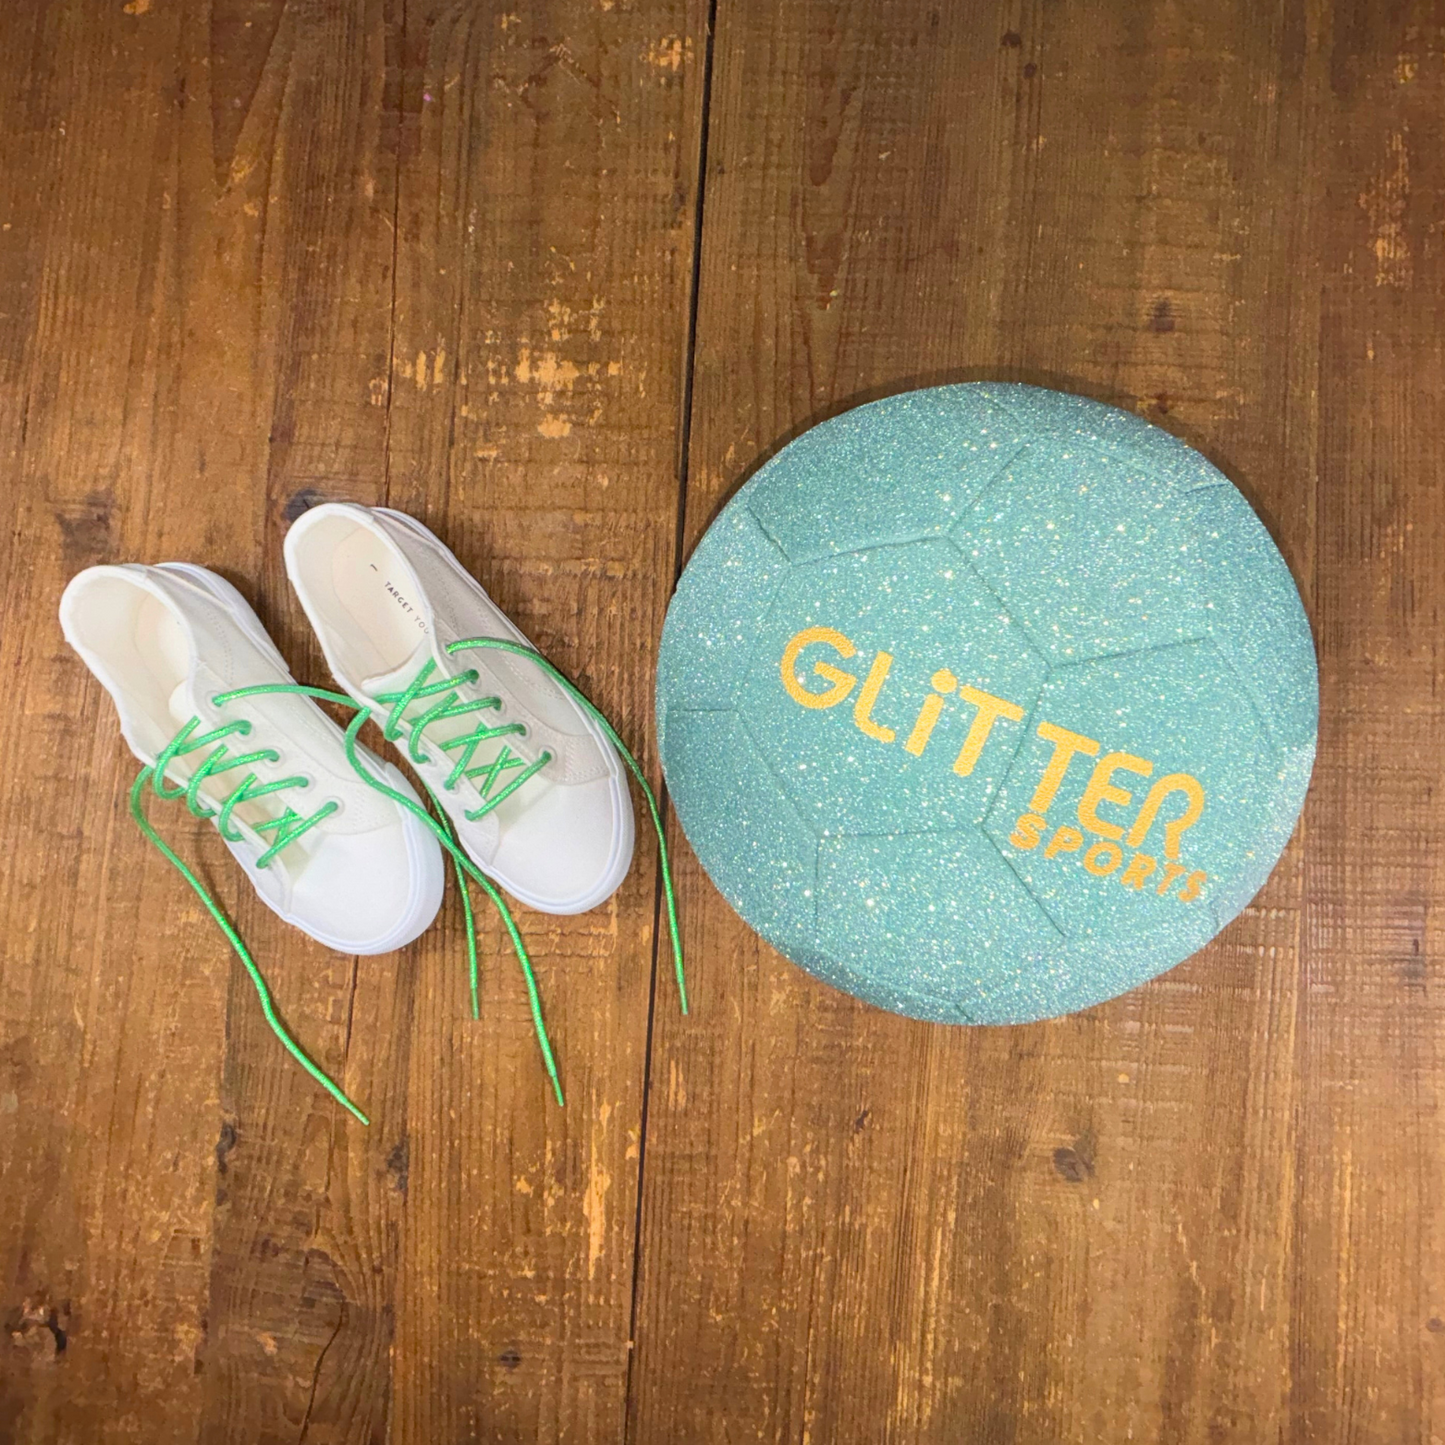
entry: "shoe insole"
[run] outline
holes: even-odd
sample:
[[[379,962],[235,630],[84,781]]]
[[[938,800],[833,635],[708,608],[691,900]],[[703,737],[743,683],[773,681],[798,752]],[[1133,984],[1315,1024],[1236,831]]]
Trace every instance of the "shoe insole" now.
[[[174,717],[173,698],[186,691],[191,665],[190,648],[184,626],[174,612],[155,596],[143,593],[135,609],[131,639],[135,658],[146,685],[134,689],[135,695],[157,726],[167,730],[172,722],[184,722],[190,713],[187,707],[186,717]]]
[[[391,548],[367,529],[359,527],[333,551],[333,585],[338,603],[353,623],[352,636],[347,639],[349,670],[358,680],[392,672],[412,659],[427,639],[429,628],[409,572]]]

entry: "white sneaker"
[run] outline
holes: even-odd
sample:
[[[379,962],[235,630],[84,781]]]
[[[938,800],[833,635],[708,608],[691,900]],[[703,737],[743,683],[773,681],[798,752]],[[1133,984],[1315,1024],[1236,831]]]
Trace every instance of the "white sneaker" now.
[[[386,736],[400,746],[449,816],[466,851],[484,873],[530,907],[552,914],[577,914],[601,904],[621,885],[631,862],[635,825],[623,762],[604,731],[541,660],[533,662],[531,646],[440,541],[418,521],[395,511],[334,502],[311,508],[292,525],[285,542],[286,568],[337,682],[383,726]],[[502,639],[503,647],[526,648],[527,657],[496,648],[448,651],[450,645],[477,638]]]
[[[61,600],[60,618],[65,637],[108,691],[119,712],[123,735],[161,797],[182,798],[197,816],[210,817],[262,900],[283,919],[332,949],[351,954],[378,954],[401,947],[423,933],[438,912],[446,878],[441,849],[425,824],[360,778],[347,757],[341,732],[295,684],[283,659],[244,598],[222,578],[196,565],[95,566],[72,578]],[[399,771],[358,747],[359,762],[392,787],[415,799],[416,794]],[[255,685],[290,689],[236,698],[227,695]],[[217,913],[250,968],[249,957]]]

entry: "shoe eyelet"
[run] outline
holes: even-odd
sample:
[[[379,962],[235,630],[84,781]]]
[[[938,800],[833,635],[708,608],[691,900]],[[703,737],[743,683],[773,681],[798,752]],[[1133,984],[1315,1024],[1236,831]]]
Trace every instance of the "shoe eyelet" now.
[[[334,817],[342,815],[346,812],[346,803],[345,799],[339,798],[333,798],[326,801],[333,805],[331,813],[327,816]]]

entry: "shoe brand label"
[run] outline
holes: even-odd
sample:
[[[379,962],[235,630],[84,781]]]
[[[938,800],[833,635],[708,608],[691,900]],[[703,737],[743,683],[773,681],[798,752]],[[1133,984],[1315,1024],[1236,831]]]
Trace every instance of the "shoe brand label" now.
[[[419,631],[425,632],[429,630],[421,613],[395,585],[389,578],[382,578],[382,584],[386,592],[398,606],[415,624]],[[373,571],[379,571],[374,564],[370,564]]]

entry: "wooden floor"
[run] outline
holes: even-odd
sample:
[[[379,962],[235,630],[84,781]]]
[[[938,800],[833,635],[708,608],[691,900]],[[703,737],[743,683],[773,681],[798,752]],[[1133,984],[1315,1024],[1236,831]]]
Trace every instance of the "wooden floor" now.
[[[0,777],[0,1440],[7,1445],[551,1442],[1011,1445],[1142,1442],[1430,1445],[1445,1438],[1445,708],[1441,653],[1445,587],[1445,3],[1428,0],[488,0],[12,0],[0,22]],[[55,603],[66,578],[96,561],[184,559],[220,569],[251,598],[303,680],[328,680],[280,561],[287,520],[321,497],[390,503],[434,527],[529,634],[607,710],[657,779],[650,696],[659,630],[676,571],[721,501],[785,438],[850,403],[920,383],[989,376],[1058,384],[1137,410],[1207,452],[1257,504],[1302,586],[1321,652],[1321,755],[1301,829],[1263,894],[1212,946],[1151,986],[1079,1016],[1012,1030],[927,1027],[854,1003],[784,963],[730,914],[674,830],[695,1010],[684,1021],[656,952],[657,848],[642,838],[631,878],[607,908],[566,920],[525,913],[569,1099],[550,1103],[515,969],[487,918],[482,1023],[470,1022],[458,901],[403,955],[351,960],[286,930],[254,898],[208,828],[172,807],[157,822],[235,912],[299,1035],[374,1115],[362,1130],[281,1055],[217,930],[126,816],[132,771],[110,704],[60,639]]]

